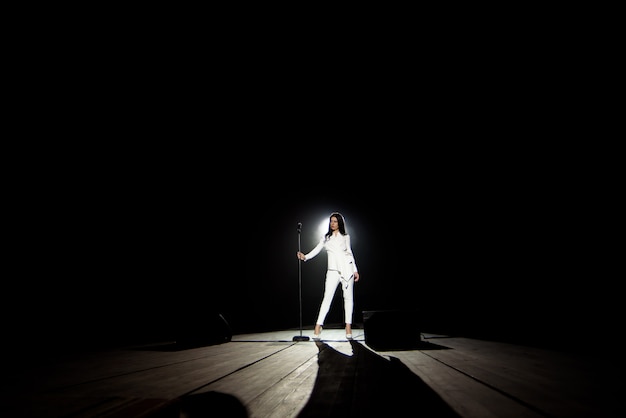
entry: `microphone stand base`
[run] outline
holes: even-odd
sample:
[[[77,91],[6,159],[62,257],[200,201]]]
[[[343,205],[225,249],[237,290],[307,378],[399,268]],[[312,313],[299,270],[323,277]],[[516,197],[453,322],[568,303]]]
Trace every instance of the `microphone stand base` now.
[[[294,336],[293,339],[293,341],[308,341],[311,339],[307,336]]]

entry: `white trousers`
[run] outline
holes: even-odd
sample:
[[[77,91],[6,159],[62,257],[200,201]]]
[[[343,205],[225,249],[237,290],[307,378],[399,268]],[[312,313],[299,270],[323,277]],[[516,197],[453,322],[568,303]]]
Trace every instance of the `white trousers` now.
[[[332,301],[338,285],[341,285],[344,305],[345,324],[352,324],[353,308],[354,304],[353,297],[353,293],[354,279],[352,275],[347,281],[335,270],[328,270],[326,274],[324,296],[320,308],[316,324],[320,325],[324,325],[324,321],[330,309]]]

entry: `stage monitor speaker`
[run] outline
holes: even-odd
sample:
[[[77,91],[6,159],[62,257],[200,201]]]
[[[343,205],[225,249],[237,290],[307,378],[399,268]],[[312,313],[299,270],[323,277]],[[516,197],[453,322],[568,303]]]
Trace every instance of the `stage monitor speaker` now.
[[[402,310],[378,310],[376,311],[363,311],[363,318],[365,342],[370,347],[375,350],[399,350],[414,349],[418,347],[421,341],[421,337],[418,321],[418,315],[416,311]]]
[[[189,318],[179,325],[177,336],[177,344],[182,345],[195,346],[219,344],[230,342],[232,338],[232,331],[230,326],[222,314],[218,313],[210,313],[205,315],[200,315]]]

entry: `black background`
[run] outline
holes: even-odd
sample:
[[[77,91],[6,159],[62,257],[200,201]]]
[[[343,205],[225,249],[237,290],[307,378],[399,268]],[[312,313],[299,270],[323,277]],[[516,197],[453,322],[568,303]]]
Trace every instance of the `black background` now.
[[[610,267],[615,251],[602,236],[611,221],[600,213],[611,206],[602,189],[584,173],[535,155],[483,157],[466,149],[423,150],[397,149],[367,150],[369,158],[351,156],[340,142],[329,142],[316,156],[285,155],[264,160],[258,152],[272,153],[272,146],[258,146],[244,155],[186,149],[173,154],[153,147],[85,155],[24,177],[29,185],[19,189],[25,199],[14,201],[18,230],[8,255],[13,262],[5,280],[4,315],[8,339],[21,347],[44,343],[56,347],[131,343],[175,339],[181,328],[205,333],[215,315],[222,315],[235,333],[300,327],[299,279],[302,283],[302,323],[310,329],[314,323],[323,289],[325,253],[299,266],[295,253],[298,248],[297,222],[302,222],[301,247],[306,253],[318,242],[317,225],[336,210],[344,214],[362,279],[355,287],[355,324],[362,323],[362,310],[410,310],[418,312],[422,332],[446,333],[568,347],[578,344],[585,335],[612,332],[618,304]],[[342,308],[338,294],[326,323],[342,325]]]

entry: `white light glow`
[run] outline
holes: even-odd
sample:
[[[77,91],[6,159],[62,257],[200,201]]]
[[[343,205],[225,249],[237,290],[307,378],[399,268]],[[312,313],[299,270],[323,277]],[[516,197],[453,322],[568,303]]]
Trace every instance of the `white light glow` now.
[[[320,223],[317,230],[318,231],[317,235],[318,239],[320,239],[328,232],[329,226],[329,217],[325,217]]]

